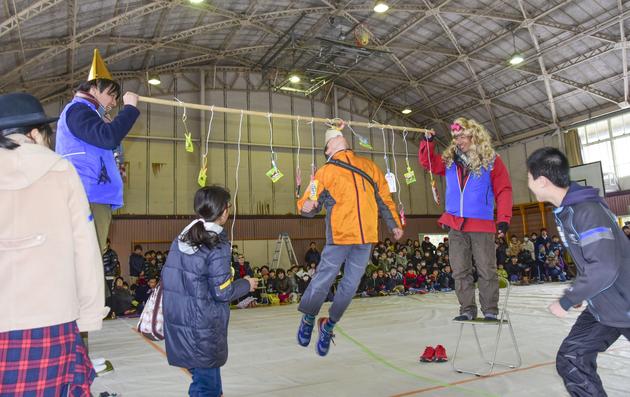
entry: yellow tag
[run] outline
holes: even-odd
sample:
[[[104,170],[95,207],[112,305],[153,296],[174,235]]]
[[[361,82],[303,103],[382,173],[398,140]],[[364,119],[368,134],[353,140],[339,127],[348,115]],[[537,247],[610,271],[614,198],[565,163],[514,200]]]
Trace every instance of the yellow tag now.
[[[313,179],[310,184],[309,187],[310,192],[309,193],[309,199],[313,201],[317,201],[318,199],[317,191],[318,187],[318,181],[315,179]]]
[[[410,167],[407,167],[407,171],[404,175],[407,186],[408,185],[413,183],[416,182],[415,173]]]
[[[191,135],[190,133],[185,133],[185,150],[188,152],[192,153],[194,152],[194,148]]]
[[[274,183],[281,179],[284,176],[276,166],[273,166],[266,174],[272,181]]]
[[[205,187],[206,186],[207,174],[207,168],[201,168],[199,172],[198,179],[198,183],[201,187]]]

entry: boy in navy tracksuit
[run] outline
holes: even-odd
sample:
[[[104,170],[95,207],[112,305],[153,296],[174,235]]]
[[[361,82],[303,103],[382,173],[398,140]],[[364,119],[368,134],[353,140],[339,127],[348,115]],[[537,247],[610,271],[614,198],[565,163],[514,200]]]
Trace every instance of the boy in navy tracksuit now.
[[[597,372],[596,360],[598,352],[603,352],[622,335],[630,339],[630,257],[630,243],[618,225],[614,215],[594,188],[581,186],[569,181],[569,166],[566,158],[558,149],[546,147],[534,152],[527,160],[528,176],[528,185],[539,201],[547,201],[557,207],[554,213],[560,236],[576,264],[578,274],[570,288],[566,290],[562,298],[549,306],[549,310],[558,317],[564,317],[571,307],[580,307],[583,301],[588,301],[588,306],[579,317],[558,351],[556,362],[557,371],[563,379],[570,396],[607,396]]]

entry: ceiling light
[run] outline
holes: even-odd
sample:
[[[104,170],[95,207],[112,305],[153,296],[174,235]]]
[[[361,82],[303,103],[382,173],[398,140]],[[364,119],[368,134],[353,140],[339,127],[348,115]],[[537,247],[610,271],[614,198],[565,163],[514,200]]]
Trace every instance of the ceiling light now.
[[[406,115],[411,113],[413,111],[408,107],[404,108],[401,112],[402,114]]]
[[[204,0],[188,0],[191,2],[189,3],[195,4],[199,4],[204,2]]]
[[[387,11],[388,11],[389,7],[384,1],[377,1],[374,6],[373,10],[378,13],[383,13]]]
[[[291,74],[289,78],[289,81],[292,83],[299,83],[301,80],[300,76],[296,74]]]
[[[517,52],[515,52],[511,57],[509,60],[509,63],[514,66],[519,64],[523,62],[524,61],[524,57],[521,53]]]
[[[158,75],[156,74],[152,74],[148,76],[147,82],[151,85],[157,85],[161,84],[161,82]]]

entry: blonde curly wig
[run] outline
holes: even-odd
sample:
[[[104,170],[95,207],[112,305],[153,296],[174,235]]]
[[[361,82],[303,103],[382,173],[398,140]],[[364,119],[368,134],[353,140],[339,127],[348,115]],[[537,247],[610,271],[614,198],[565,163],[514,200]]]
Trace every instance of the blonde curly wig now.
[[[470,162],[471,170],[474,174],[479,175],[482,169],[489,169],[493,163],[496,156],[496,152],[491,145],[491,139],[490,135],[483,125],[472,119],[468,119],[460,117],[454,121],[454,124],[459,124],[463,129],[462,133],[468,136],[472,136],[472,141],[470,149],[466,154]],[[454,163],[456,144],[454,139],[444,151],[442,156],[447,168]]]

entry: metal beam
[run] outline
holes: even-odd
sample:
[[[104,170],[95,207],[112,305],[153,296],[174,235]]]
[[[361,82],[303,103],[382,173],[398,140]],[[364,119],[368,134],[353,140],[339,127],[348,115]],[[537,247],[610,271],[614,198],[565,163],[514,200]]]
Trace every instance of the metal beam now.
[[[449,39],[460,55],[460,59],[465,65],[471,75],[472,79],[477,83],[477,88],[481,98],[481,100],[489,116],[494,128],[495,137],[500,144],[502,141],[502,132],[500,126],[499,126],[494,113],[490,105],[490,101],[486,99],[485,91],[483,87],[479,82],[477,74],[471,64],[464,50],[460,45],[452,32],[442,17],[438,8],[431,10],[433,15],[446,34]],[[426,6],[430,7],[428,0],[424,0]]]
[[[156,1],[146,5],[140,6],[101,23],[95,26],[85,30],[76,35],[76,42],[81,43],[86,40],[101,33],[108,31],[115,27],[137,18],[165,8],[172,7],[184,0],[175,0],[171,1]],[[45,61],[49,62],[51,58],[70,48],[69,45],[64,47],[56,48],[45,51],[31,58],[18,67],[10,71],[4,73],[3,77],[0,81],[0,88],[5,87],[15,76],[20,74],[25,68],[31,65],[38,65]]]
[[[29,6],[23,10],[8,18],[0,23],[0,37],[1,37],[12,31],[14,28],[18,27],[21,22],[25,22],[55,6],[65,0],[43,0]]]
[[[546,68],[540,48],[537,36],[532,24],[527,24],[527,29],[531,39],[538,54],[537,58],[542,74],[543,82],[544,80],[545,90],[547,95],[553,123],[558,125],[558,118],[555,106],[552,89],[551,88],[550,77],[547,72]],[[525,20],[528,20],[528,16],[524,6],[522,0],[517,0],[522,13]]]

